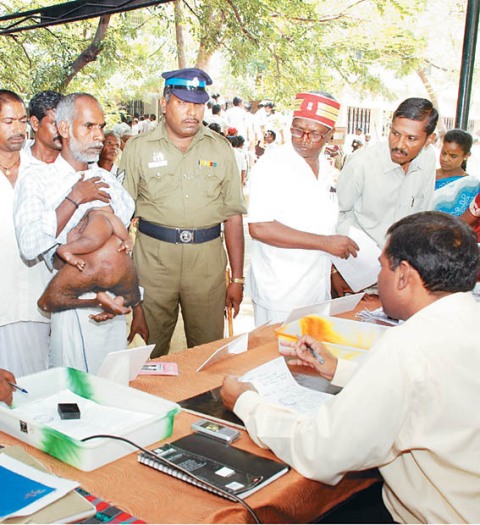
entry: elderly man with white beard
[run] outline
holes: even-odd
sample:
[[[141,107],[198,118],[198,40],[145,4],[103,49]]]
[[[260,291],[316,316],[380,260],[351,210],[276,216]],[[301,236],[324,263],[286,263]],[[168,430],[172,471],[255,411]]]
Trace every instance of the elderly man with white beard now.
[[[74,228],[89,209],[109,205],[127,227],[134,211],[134,201],[110,173],[98,167],[96,163],[103,146],[105,120],[102,108],[94,97],[85,93],[75,93],[67,96],[58,104],[56,111],[57,128],[62,138],[62,150],[55,162],[44,167],[36,167],[25,174],[17,185],[14,206],[14,215],[17,239],[22,256],[29,261],[41,256],[51,270],[54,253],[58,245],[66,242],[69,231]],[[52,314],[51,331],[50,366],[67,366],[95,373],[107,352],[127,348],[126,322],[123,314],[129,309],[113,311],[99,301],[94,293],[90,297],[80,297],[75,308]],[[102,320],[106,317],[110,319],[97,324],[91,320]]]

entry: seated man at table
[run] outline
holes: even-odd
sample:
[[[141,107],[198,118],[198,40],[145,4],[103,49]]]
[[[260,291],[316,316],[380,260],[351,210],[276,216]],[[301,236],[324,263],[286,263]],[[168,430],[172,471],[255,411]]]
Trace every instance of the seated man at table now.
[[[337,361],[322,344],[305,335],[286,353],[294,357],[293,362],[312,366],[322,376],[347,383],[341,392],[320,406],[314,417],[307,417],[267,403],[249,383],[242,383],[232,376],[225,377],[221,393],[225,404],[243,420],[252,439],[261,446],[267,447],[306,477],[330,484],[337,484],[346,472],[378,467],[384,480],[383,503],[395,522],[480,523],[480,477],[479,473],[480,415],[478,404],[480,357],[480,306],[470,292],[475,285],[479,264],[479,252],[474,233],[461,219],[438,212],[421,212],[402,219],[388,229],[387,243],[380,257],[381,268],[378,280],[379,295],[386,314],[406,322],[386,331],[351,377],[338,378]],[[314,359],[309,348],[316,350],[325,360],[323,364]]]

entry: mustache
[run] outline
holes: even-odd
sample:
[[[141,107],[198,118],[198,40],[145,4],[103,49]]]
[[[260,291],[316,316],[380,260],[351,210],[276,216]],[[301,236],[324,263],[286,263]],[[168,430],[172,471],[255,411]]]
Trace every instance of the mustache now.
[[[16,133],[18,134],[13,134],[15,135],[10,136],[10,139],[19,139],[19,138],[23,140],[25,139],[26,135],[21,133]]]
[[[392,151],[394,153],[400,153],[406,156],[407,154],[407,152],[406,151],[399,148],[393,148]]]
[[[103,149],[103,143],[100,141],[96,142],[89,143],[86,149]]]

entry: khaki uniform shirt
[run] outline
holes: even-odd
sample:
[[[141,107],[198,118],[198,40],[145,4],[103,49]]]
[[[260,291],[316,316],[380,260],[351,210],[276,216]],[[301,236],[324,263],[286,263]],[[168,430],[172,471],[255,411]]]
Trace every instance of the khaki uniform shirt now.
[[[172,143],[167,134],[164,118],[152,132],[132,137],[128,142],[123,154],[119,170],[125,170],[124,186],[136,202],[136,215],[147,221],[169,227],[192,228],[204,228],[218,224],[235,215],[246,213],[240,178],[233,151],[228,141],[214,132],[202,126],[193,139],[187,151],[183,153]]]

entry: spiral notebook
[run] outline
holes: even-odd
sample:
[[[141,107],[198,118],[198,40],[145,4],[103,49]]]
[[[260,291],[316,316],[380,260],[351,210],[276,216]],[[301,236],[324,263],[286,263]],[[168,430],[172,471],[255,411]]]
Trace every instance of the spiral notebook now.
[[[242,499],[247,497],[289,471],[288,465],[269,459],[260,457],[248,452],[201,435],[193,434],[153,450],[159,457],[158,459],[143,452],[138,455],[138,461],[141,463],[227,499],[236,500],[230,494]],[[179,466],[195,475],[193,477],[163,462],[162,457],[172,463]]]

